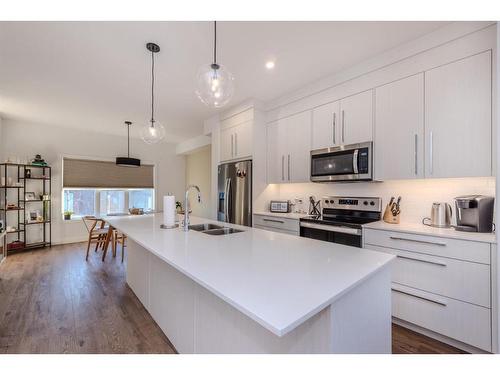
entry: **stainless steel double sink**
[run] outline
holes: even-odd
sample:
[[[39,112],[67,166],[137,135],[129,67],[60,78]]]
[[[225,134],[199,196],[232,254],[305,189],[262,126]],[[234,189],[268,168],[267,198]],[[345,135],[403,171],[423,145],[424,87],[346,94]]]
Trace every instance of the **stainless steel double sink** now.
[[[243,232],[243,231],[238,229],[220,226],[215,224],[207,223],[203,224],[198,224],[190,225],[187,227],[191,230],[192,230],[211,235],[225,235],[227,234]]]

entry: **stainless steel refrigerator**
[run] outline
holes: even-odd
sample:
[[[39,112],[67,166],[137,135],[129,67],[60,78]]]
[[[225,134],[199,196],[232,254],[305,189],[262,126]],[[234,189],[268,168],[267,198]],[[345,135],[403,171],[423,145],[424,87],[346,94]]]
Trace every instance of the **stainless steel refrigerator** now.
[[[252,161],[241,161],[219,165],[218,170],[218,220],[221,221],[248,226],[252,226]]]

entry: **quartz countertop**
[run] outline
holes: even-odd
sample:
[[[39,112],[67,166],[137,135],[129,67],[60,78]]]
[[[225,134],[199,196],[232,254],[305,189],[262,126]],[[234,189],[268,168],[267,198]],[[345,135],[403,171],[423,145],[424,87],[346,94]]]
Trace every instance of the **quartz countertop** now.
[[[390,263],[395,256],[379,252],[258,229],[191,217],[191,224],[212,223],[240,229],[244,232],[215,236],[191,230],[185,233],[182,228],[161,229],[162,214],[141,216],[109,217],[105,220],[156,256],[278,336],[283,336],[313,316]]]
[[[449,238],[472,241],[491,243],[496,243],[496,237],[495,233],[487,233],[467,232],[457,231],[452,228],[440,228],[432,227],[418,223],[410,223],[390,224],[383,221],[378,221],[363,225],[363,228],[381,230],[401,232],[424,235]]]
[[[259,211],[252,213],[255,215],[269,216],[285,218],[298,220],[301,218],[309,216],[311,216],[306,213],[280,213],[265,211]]]

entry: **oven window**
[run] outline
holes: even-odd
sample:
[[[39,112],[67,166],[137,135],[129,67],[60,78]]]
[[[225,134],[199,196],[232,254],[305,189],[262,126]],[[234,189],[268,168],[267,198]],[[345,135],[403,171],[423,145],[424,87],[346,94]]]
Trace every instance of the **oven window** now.
[[[351,149],[350,151],[331,153],[332,154],[312,156],[311,167],[312,176],[344,175],[350,174],[354,174],[353,161],[353,152]]]

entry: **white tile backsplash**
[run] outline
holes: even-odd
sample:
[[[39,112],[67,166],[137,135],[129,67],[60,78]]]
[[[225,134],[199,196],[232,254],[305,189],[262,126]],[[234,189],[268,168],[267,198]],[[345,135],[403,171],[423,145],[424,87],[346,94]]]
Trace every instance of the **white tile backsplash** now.
[[[272,199],[293,200],[297,198],[303,199],[303,209],[307,211],[309,204],[309,196],[313,196],[318,199],[328,195],[336,195],[362,197],[381,197],[384,205],[389,201],[391,196],[401,196],[401,221],[409,223],[420,223],[423,217],[429,216],[432,203],[437,201],[450,203],[453,208],[453,222],[455,222],[455,216],[454,197],[462,195],[477,194],[495,196],[495,177],[490,177],[477,178],[428,179],[414,180],[404,180],[380,182],[340,183],[307,183],[274,185]]]

